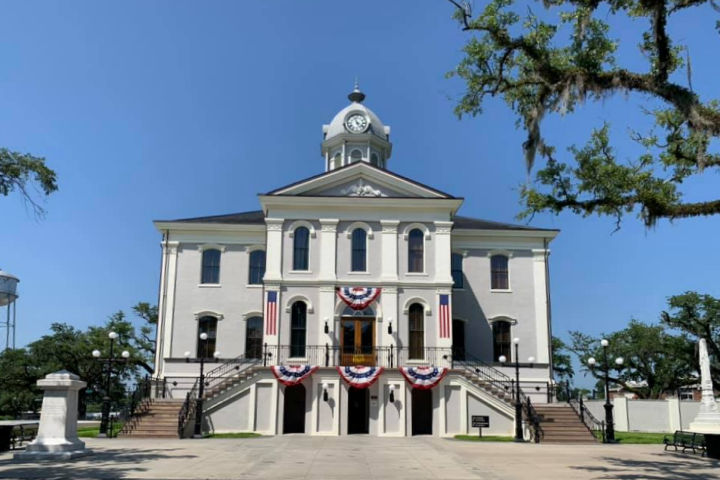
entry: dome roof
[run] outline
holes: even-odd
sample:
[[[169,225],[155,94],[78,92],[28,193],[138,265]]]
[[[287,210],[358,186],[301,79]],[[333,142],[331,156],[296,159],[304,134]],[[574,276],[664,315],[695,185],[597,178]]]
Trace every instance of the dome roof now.
[[[367,129],[364,133],[371,133],[380,138],[387,141],[389,140],[389,128],[384,125],[376,114],[362,103],[365,97],[356,85],[354,90],[348,96],[352,103],[339,111],[328,125],[324,125],[325,141],[336,136],[349,133],[345,127],[345,121],[348,116],[355,112],[363,113],[369,121],[369,125]]]

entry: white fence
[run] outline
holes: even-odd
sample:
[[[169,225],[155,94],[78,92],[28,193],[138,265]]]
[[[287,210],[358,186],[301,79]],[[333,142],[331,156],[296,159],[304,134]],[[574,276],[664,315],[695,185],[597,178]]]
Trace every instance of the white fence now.
[[[689,429],[689,423],[693,421],[698,413],[700,402],[696,401],[681,401],[677,399],[655,400],[633,400],[625,398],[614,398],[613,402],[615,431],[659,432],[663,433]],[[589,400],[584,403],[592,414],[600,420],[605,420],[604,400]]]

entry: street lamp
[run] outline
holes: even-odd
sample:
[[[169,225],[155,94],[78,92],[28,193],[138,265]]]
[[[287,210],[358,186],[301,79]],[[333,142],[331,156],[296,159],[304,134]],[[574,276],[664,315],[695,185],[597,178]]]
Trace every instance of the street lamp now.
[[[606,426],[606,436],[607,442],[614,442],[615,438],[613,412],[613,405],[610,400],[609,381],[609,377],[610,365],[608,361],[607,350],[609,343],[607,339],[601,339],[600,343],[603,349],[603,364],[601,367],[604,374],[605,399],[604,410],[605,408]],[[593,357],[589,357],[587,362],[591,369],[594,369],[597,364],[597,360]],[[618,356],[615,360],[616,368],[620,369],[624,363],[624,359]]]
[[[512,339],[515,349],[515,371],[516,375],[515,384],[515,434],[514,442],[523,442],[524,438],[522,426],[522,404],[520,400],[519,368],[519,347],[520,339],[516,337]]]
[[[130,353],[126,350],[121,352],[121,358],[114,357],[114,341],[119,337],[116,332],[112,331],[107,334],[110,341],[109,350],[109,356],[106,358],[101,358],[101,354],[100,350],[96,349],[92,351],[92,356],[103,363],[106,368],[106,375],[105,390],[102,402],[102,412],[100,428],[98,438],[104,438],[108,437],[108,429],[111,406],[111,401],[110,394],[113,363],[126,363],[130,357]]]
[[[204,332],[199,335],[201,346],[199,350],[201,355],[199,359],[190,359],[191,352],[187,351],[184,354],[187,362],[200,362],[199,384],[198,395],[196,401],[196,405],[195,420],[193,438],[202,438],[202,422],[203,402],[205,382],[204,368],[205,358],[208,357],[208,334]],[[221,354],[218,350],[212,353],[215,359],[219,359]]]

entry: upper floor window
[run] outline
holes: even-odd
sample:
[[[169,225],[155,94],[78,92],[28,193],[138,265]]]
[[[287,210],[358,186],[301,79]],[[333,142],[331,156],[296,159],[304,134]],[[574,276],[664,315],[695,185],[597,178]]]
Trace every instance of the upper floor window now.
[[[408,272],[424,272],[424,235],[422,231],[416,228],[410,231],[408,237]]]
[[[353,150],[351,153],[350,157],[350,161],[351,163],[355,163],[361,160],[362,160],[362,152],[359,150]]]
[[[458,253],[452,253],[451,258],[451,272],[453,280],[453,288],[463,288],[463,272],[462,267],[463,259],[463,255]]]
[[[293,270],[300,271],[304,271],[309,269],[309,229],[303,226],[304,227],[299,227],[294,231],[293,252]]]
[[[197,345],[196,354],[196,358],[212,358],[216,349],[217,327],[217,318],[212,316],[205,316],[198,319]],[[199,336],[204,333],[207,334],[207,340],[202,340]]]
[[[499,361],[500,356],[505,356],[507,361],[510,361],[511,357],[511,335],[510,322],[504,321],[496,321],[492,323],[493,339],[493,361]]]
[[[505,290],[509,289],[508,257],[504,255],[493,255],[491,258],[491,289],[498,290]]]
[[[253,285],[262,283],[265,272],[266,252],[262,250],[253,250],[249,256],[249,274],[248,283]]]
[[[409,337],[409,352],[408,359],[424,359],[424,306],[418,303],[415,303],[409,306],[408,313]]]
[[[307,313],[307,305],[302,301],[296,301],[291,308],[291,321],[290,344],[290,357],[305,357],[306,343]]]
[[[254,316],[247,319],[246,328],[245,357],[249,359],[261,359],[262,347],[263,334],[262,330],[263,324],[263,319],[259,316]]]
[[[202,261],[201,284],[219,284],[220,264],[221,251],[217,249],[207,249],[202,252]]]
[[[356,272],[365,272],[367,269],[366,261],[367,257],[367,232],[361,228],[355,228],[352,233],[352,248],[351,271]]]

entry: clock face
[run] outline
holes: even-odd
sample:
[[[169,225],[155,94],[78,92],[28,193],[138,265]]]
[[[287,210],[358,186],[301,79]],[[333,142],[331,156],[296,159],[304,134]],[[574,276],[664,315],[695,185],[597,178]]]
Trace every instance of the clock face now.
[[[347,118],[346,122],[346,126],[349,131],[353,133],[359,133],[365,131],[368,125],[368,120],[364,115],[360,114],[354,114]]]

